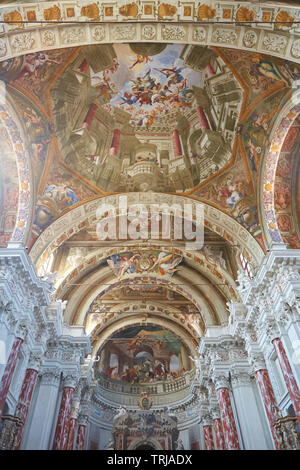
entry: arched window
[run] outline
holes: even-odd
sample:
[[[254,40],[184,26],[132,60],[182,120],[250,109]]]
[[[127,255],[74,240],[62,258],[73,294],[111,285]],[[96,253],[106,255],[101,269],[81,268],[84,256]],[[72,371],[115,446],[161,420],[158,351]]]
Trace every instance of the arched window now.
[[[170,359],[170,372],[177,371],[178,371],[180,366],[179,364],[179,360],[177,356],[173,354]]]
[[[250,264],[247,258],[241,253],[240,254],[240,260],[242,267],[247,273],[249,278],[252,279],[253,277],[253,275]]]

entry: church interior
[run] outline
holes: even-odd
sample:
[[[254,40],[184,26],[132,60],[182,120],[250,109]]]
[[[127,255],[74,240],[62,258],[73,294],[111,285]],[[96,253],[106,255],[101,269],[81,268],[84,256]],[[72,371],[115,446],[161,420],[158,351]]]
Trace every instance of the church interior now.
[[[0,450],[300,450],[300,1],[174,0],[111,0],[7,1],[0,3]],[[201,243],[191,242],[191,235],[202,231]]]

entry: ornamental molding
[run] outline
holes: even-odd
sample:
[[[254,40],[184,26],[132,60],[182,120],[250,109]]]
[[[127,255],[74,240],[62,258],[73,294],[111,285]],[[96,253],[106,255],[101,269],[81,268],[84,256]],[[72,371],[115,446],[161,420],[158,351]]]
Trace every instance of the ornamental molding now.
[[[243,371],[240,371],[232,370],[231,374],[231,378],[232,386],[234,387],[247,386],[251,385],[252,381],[251,375],[247,372]]]
[[[146,18],[149,23],[145,24],[141,19],[131,19],[131,24],[123,24],[124,17],[120,20],[117,14],[109,20],[103,19],[103,24],[94,24],[92,20],[85,23],[73,25],[69,18],[64,19],[70,24],[57,24],[53,25],[49,22],[24,25],[22,28],[14,27],[4,24],[0,45],[0,58],[8,59],[26,53],[31,53],[47,49],[57,49],[73,45],[80,45],[104,43],[111,43],[115,41],[129,41],[133,42],[148,41],[167,42],[172,41],[180,43],[198,44],[205,41],[207,46],[219,44],[226,47],[255,51],[259,53],[271,52],[282,58],[297,62],[299,58],[299,42],[300,28],[292,28],[288,31],[272,31],[275,25],[271,25],[271,30],[258,23],[252,27],[240,24],[234,28],[229,28],[225,25],[216,26],[208,21],[203,24],[197,24],[197,19],[189,19],[189,24],[179,18],[179,24],[170,24],[170,20]],[[41,7],[31,4],[32,13],[36,7],[39,14]],[[82,18],[74,16],[73,21],[82,22]],[[221,4],[219,2],[215,4],[216,9],[220,8]],[[19,6],[21,12],[23,9],[23,5]],[[26,19],[26,14],[24,5],[24,16]],[[0,15],[4,7],[0,8]],[[30,28],[30,32],[25,30]],[[220,10],[220,19],[222,15]]]
[[[52,369],[46,368],[42,370],[41,375],[41,384],[43,385],[47,385],[54,386],[58,387],[61,379],[61,374],[58,368]]]

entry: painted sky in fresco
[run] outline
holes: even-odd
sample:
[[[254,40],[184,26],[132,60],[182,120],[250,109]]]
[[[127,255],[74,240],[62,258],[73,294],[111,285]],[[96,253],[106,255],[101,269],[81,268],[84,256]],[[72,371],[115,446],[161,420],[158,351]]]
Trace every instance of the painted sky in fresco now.
[[[92,86],[97,87],[100,93],[99,97],[107,110],[111,111],[113,107],[118,107],[131,114],[131,124],[144,127],[149,127],[153,124],[164,123],[167,112],[177,108],[182,109],[190,107],[193,99],[193,86],[201,86],[201,73],[184,66],[183,61],[179,58],[183,45],[169,45],[159,54],[147,57],[135,54],[127,44],[117,44],[113,46],[117,56],[114,66],[107,70],[92,75],[91,80]]]

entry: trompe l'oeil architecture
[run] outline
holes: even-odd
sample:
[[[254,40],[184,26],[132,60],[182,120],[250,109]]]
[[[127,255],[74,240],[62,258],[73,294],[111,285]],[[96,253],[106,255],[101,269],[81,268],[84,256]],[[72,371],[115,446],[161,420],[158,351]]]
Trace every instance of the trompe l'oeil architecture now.
[[[0,7],[0,449],[45,450],[215,450],[300,449],[300,6],[297,2],[181,1],[63,1],[54,2],[8,2]]]

